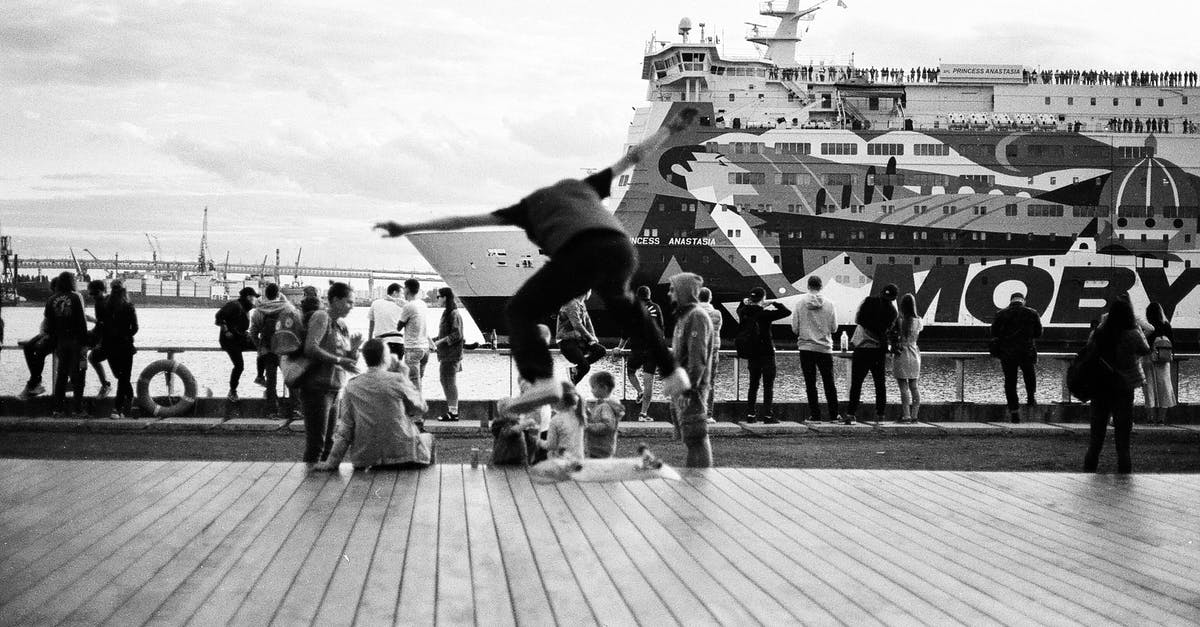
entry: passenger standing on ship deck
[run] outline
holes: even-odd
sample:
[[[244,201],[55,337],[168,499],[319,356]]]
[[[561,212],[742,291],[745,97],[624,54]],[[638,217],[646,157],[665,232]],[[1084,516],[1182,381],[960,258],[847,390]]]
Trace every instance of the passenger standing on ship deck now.
[[[1021,422],[1019,398],[1017,392],[1016,376],[1019,368],[1024,381],[1028,407],[1036,407],[1036,367],[1037,355],[1036,340],[1043,333],[1039,313],[1034,309],[1026,306],[1024,294],[1018,292],[1012,294],[1009,306],[998,312],[991,327],[992,337],[992,354],[1000,359],[1004,380],[1004,388],[1010,421],[1015,424]]]
[[[779,423],[772,413],[774,384],[777,372],[775,349],[771,332],[772,322],[791,316],[792,311],[777,301],[766,302],[764,289],[756,286],[736,309],[740,324],[754,323],[757,329],[757,337],[746,355],[750,380],[747,399],[747,415],[746,422],[752,423],[761,419],[764,423],[771,424]],[[760,411],[756,412],[756,401],[760,380],[763,388],[763,402]]]
[[[247,286],[240,290],[238,299],[227,303],[219,309],[215,316],[215,324],[220,327],[219,340],[220,346],[230,358],[233,366],[230,376],[228,399],[233,402],[238,400],[237,388],[244,369],[244,361],[242,353],[246,351],[254,351],[255,347],[248,334],[249,324],[249,313],[255,306],[259,295],[254,288]]]
[[[1096,472],[1100,456],[1111,415],[1114,428],[1114,439],[1117,456],[1117,473],[1131,473],[1130,435],[1132,430],[1132,419],[1134,390],[1144,382],[1140,362],[1141,356],[1149,354],[1150,349],[1145,336],[1139,328],[1131,304],[1126,300],[1114,299],[1105,319],[1089,338],[1089,342],[1096,342],[1101,358],[1111,367],[1104,374],[1105,379],[1095,386],[1097,394],[1091,401],[1090,441],[1083,465],[1085,472]]]
[[[721,347],[721,331],[723,324],[723,315],[711,304],[712,292],[708,287],[702,287],[699,292],[699,300],[698,307],[708,315],[713,325],[712,337],[713,341],[712,362],[710,368],[710,378],[706,402],[708,410],[708,423],[716,422],[713,416],[715,412],[715,396],[716,378],[719,361],[719,351]]]
[[[898,294],[898,287],[889,283],[876,295],[865,298],[860,305],[855,318],[856,329],[850,341],[853,348],[851,360],[851,381],[845,423],[850,424],[856,421],[863,383],[868,373],[872,375],[875,389],[875,407],[876,421],[882,421],[885,417],[887,400],[885,374],[887,350],[886,332],[897,318],[897,312],[893,304]]]
[[[134,346],[134,338],[139,329],[136,311],[128,296],[122,280],[114,278],[107,301],[108,320],[103,326],[101,341],[117,386],[111,418],[118,419],[129,416],[134,393],[131,383],[133,355],[137,352]]]
[[[839,405],[833,371],[833,335],[837,330],[836,312],[833,303],[825,299],[821,293],[823,283],[820,277],[813,275],[807,281],[808,292],[800,297],[796,303],[791,323],[792,330],[797,336],[797,344],[802,375],[804,379],[809,410],[809,420],[822,421],[816,379],[819,372],[828,405],[828,419],[835,422],[839,417]]]
[[[556,339],[562,355],[573,364],[569,370],[571,384],[577,384],[585,378],[592,364],[605,356],[607,352],[596,337],[592,321],[585,302],[591,295],[590,290],[566,303],[559,310],[557,317]]]
[[[373,339],[378,338],[384,341],[390,352],[398,357],[403,359],[404,351],[403,336],[399,330],[399,326],[404,302],[401,298],[401,284],[392,282],[387,288],[385,296],[373,301],[368,312],[369,337]]]
[[[59,365],[53,388],[53,415],[61,416],[65,408],[66,386],[69,379],[72,384],[74,397],[74,413],[82,414],[83,407],[83,375],[85,366],[81,362],[81,352],[85,347],[87,333],[84,303],[76,288],[74,273],[64,271],[58,277],[55,293],[48,299],[44,309],[45,330],[54,346],[54,353]]]
[[[902,417],[900,422],[909,423],[917,421],[920,404],[920,396],[918,386],[921,370],[921,353],[917,343],[918,337],[923,327],[923,321],[916,311],[915,297],[911,293],[907,293],[899,299],[899,318],[896,323],[898,340],[893,349],[895,355],[893,363],[893,372],[899,388]]]
[[[630,337],[626,339],[625,347],[630,351],[626,363],[625,374],[637,394],[635,402],[640,405],[639,421],[651,421],[648,411],[653,398],[655,365],[653,352],[648,344],[641,340]],[[651,289],[644,285],[636,289],[636,299],[661,332],[664,327],[662,314],[659,307],[651,298]]]
[[[347,283],[334,282],[327,293],[328,309],[315,311],[307,318],[304,345],[304,355],[315,363],[303,376],[299,385],[306,437],[303,461],[310,464],[325,460],[331,450],[334,422],[330,415],[337,395],[348,379],[348,373],[357,371],[358,349],[363,337],[359,334],[350,335],[345,319],[353,307],[353,291]]]
[[[549,260],[509,300],[507,311],[513,353],[520,375],[533,384],[517,398],[501,400],[501,410],[521,412],[562,399],[563,388],[553,375],[553,361],[547,346],[540,339],[536,325],[571,299],[594,288],[615,320],[627,333],[639,335],[651,344],[659,372],[666,376],[664,391],[673,398],[691,387],[685,372],[678,368],[665,339],[633,299],[628,286],[637,266],[637,253],[623,224],[600,203],[609,194],[614,176],[635,165],[677,133],[686,129],[698,113],[695,108],[685,107],[649,137],[627,151],[612,167],[599,171],[583,181],[568,179],[536,191],[515,205],[488,214],[442,218],[406,225],[390,222],[375,224],[391,238],[420,230],[453,230],[478,226],[513,225],[522,227],[530,239],[549,255]]]
[[[1171,370],[1173,366],[1173,330],[1160,303],[1152,302],[1146,309],[1146,319],[1153,328],[1145,334],[1152,352],[1143,359],[1142,365],[1146,381],[1144,389],[1145,404],[1147,409],[1147,421],[1151,424],[1165,424],[1166,411],[1176,405],[1176,394],[1172,383]]]
[[[111,385],[107,378],[104,370],[103,363],[107,358],[105,348],[103,344],[103,326],[108,323],[109,316],[106,293],[107,288],[102,280],[91,280],[88,285],[88,294],[92,299],[94,307],[94,315],[90,321],[96,324],[89,333],[87,345],[90,349],[87,353],[87,361],[94,368],[101,385],[96,397],[105,398],[111,391]]]
[[[433,341],[438,356],[440,381],[443,389],[447,406],[447,414],[439,418],[440,421],[459,421],[457,374],[462,369],[463,347],[463,320],[451,287],[438,288],[438,303],[443,309],[439,322],[438,333]]]
[[[398,326],[404,333],[404,343],[403,358],[414,386],[418,392],[422,392],[422,380],[429,357],[430,340],[426,328],[427,305],[420,297],[420,284],[417,279],[409,278],[404,281],[404,298],[406,302],[402,308]]]

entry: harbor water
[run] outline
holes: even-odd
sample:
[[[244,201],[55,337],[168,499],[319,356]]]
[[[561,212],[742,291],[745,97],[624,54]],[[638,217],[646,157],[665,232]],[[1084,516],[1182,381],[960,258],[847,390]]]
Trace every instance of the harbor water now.
[[[140,347],[217,347],[217,328],[213,322],[214,309],[138,308],[140,330],[135,343]],[[462,400],[487,400],[505,397],[515,392],[517,375],[507,351],[476,350],[467,352],[458,381]],[[29,375],[17,342],[35,335],[42,316],[41,307],[4,308],[6,346],[0,356],[0,394],[18,394]],[[998,361],[983,355],[963,361],[963,401],[978,403],[1002,403],[1004,399]],[[176,354],[176,359],[193,372],[201,396],[225,397],[231,364],[224,352],[189,351]],[[923,402],[951,402],[957,400],[959,384],[955,358],[925,355],[920,389]],[[783,350],[779,355],[774,398],[776,402],[806,402],[806,397],[797,354]],[[745,399],[749,380],[743,363],[739,368],[732,354],[723,354],[718,370],[716,396],[718,400]],[[1062,399],[1061,383],[1065,362],[1045,355],[1038,362],[1038,400],[1045,404]],[[1180,401],[1200,402],[1200,360],[1180,361]],[[637,396],[623,376],[623,356],[610,355],[592,367],[612,372],[619,382],[617,394],[627,399]],[[253,383],[255,375],[253,353],[245,353],[246,368],[238,390],[243,399],[261,395],[264,390]],[[436,356],[431,356],[423,382],[423,391],[430,400],[445,398],[438,379]],[[839,398],[844,404],[849,384],[849,358],[834,359]],[[349,314],[348,323],[352,332],[368,332],[367,309],[359,306]],[[134,358],[134,378],[152,361],[166,357],[165,353],[142,349]],[[887,381],[889,402],[895,403],[899,397],[889,364]],[[100,388],[95,373],[88,369],[86,393],[91,396]],[[864,383],[863,404],[870,407],[875,400],[871,379]],[[467,342],[482,342],[479,330],[467,322]],[[434,329],[441,310],[429,308],[429,328]],[[556,355],[556,369],[565,378],[567,361]],[[44,375],[46,388],[50,387],[49,359]],[[1020,395],[1024,401],[1023,387],[1019,384]],[[587,396],[586,385],[580,389]]]

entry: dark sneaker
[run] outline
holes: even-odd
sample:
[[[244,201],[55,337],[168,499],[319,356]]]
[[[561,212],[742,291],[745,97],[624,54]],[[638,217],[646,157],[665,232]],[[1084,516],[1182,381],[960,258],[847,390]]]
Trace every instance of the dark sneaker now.
[[[97,394],[97,398],[105,398],[110,394],[111,390],[111,383],[107,382],[103,382]]]
[[[447,412],[445,415],[439,416],[437,420],[443,422],[455,422],[459,421],[459,413],[451,413]]]
[[[17,396],[22,400],[27,400],[33,397],[45,394],[46,390],[44,386],[39,384],[31,388],[27,387]]]

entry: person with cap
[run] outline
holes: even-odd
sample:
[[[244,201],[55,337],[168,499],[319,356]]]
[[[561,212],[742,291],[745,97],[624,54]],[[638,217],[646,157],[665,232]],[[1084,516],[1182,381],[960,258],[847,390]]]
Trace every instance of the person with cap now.
[[[895,284],[888,284],[876,295],[866,297],[860,305],[855,318],[856,329],[850,341],[853,348],[851,360],[851,384],[844,422],[849,425],[855,422],[864,380],[868,374],[872,375],[875,389],[875,410],[877,422],[885,418],[887,400],[885,371],[888,345],[887,340],[887,331],[895,322],[898,316],[894,303],[899,292]]]
[[[567,179],[536,191],[514,205],[486,214],[447,217],[407,224],[380,222],[374,228],[384,230],[384,237],[397,237],[417,231],[452,230],[483,226],[511,225],[523,228],[530,240],[548,254],[549,260],[517,290],[508,303],[506,312],[513,355],[520,376],[532,383],[519,397],[499,401],[501,411],[525,412],[561,400],[563,392],[562,382],[555,378],[550,350],[538,335],[537,324],[554,314],[567,302],[591,289],[599,297],[614,320],[631,336],[639,336],[650,344],[659,373],[664,377],[664,393],[674,398],[692,387],[685,371],[679,368],[663,336],[630,292],[630,282],[638,265],[637,254],[626,228],[600,201],[608,196],[615,176],[636,165],[673,136],[685,130],[699,113],[694,107],[684,107],[653,134],[631,148],[613,165],[581,180]]]
[[[214,323],[221,329],[218,338],[220,347],[227,353],[232,363],[230,378],[228,400],[238,401],[237,387],[244,369],[243,352],[255,350],[255,346],[249,335],[250,311],[255,307],[259,294],[253,287],[247,286],[240,290],[238,299],[226,303],[216,313]]]
[[[1024,381],[1027,397],[1027,407],[1036,406],[1036,367],[1037,353],[1036,340],[1043,333],[1039,313],[1033,308],[1026,306],[1024,293],[1016,292],[1010,296],[1010,305],[997,313],[991,326],[992,339],[989,348],[991,354],[1000,360],[1003,375],[1007,409],[1011,423],[1019,423],[1021,419],[1016,377],[1019,368]]]
[[[743,328],[753,334],[747,347],[740,354],[746,358],[750,380],[747,399],[747,422],[752,423],[761,419],[766,424],[779,423],[772,413],[774,384],[777,372],[775,349],[771,333],[772,322],[791,316],[791,310],[777,301],[765,302],[765,289],[756,286],[737,308],[740,335]],[[756,413],[756,402],[761,380],[764,402]]]

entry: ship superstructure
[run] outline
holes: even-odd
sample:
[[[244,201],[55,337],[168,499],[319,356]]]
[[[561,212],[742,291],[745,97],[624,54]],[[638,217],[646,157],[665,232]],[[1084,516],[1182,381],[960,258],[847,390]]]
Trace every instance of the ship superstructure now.
[[[627,142],[632,145],[656,129],[679,107],[699,107],[700,123],[615,183],[610,203],[634,240],[642,262],[638,280],[665,294],[666,277],[681,270],[699,273],[728,313],[752,286],[761,286],[785,302],[801,293],[808,275],[820,275],[843,323],[850,323],[861,298],[888,282],[915,294],[932,340],[983,337],[995,311],[1017,290],[1041,313],[1051,338],[1076,339],[1100,315],[1106,299],[1126,291],[1141,310],[1149,301],[1161,302],[1178,330],[1200,328],[1200,259],[1195,238],[1200,229],[1200,139],[1193,122],[1200,118],[1200,92],[1194,72],[1036,71],[1022,66],[944,63],[922,68],[860,68],[852,62],[800,62],[795,53],[805,25],[827,2],[801,8],[799,0],[780,0],[760,5],[760,14],[780,21],[772,32],[753,24],[747,38],[764,53],[758,58],[726,58],[716,37],[693,35],[690,19],[679,23],[680,42],[649,41],[642,62],[648,103],[636,110]],[[409,236],[412,241],[462,298],[481,328],[504,330],[501,304],[545,259],[516,229]]]

